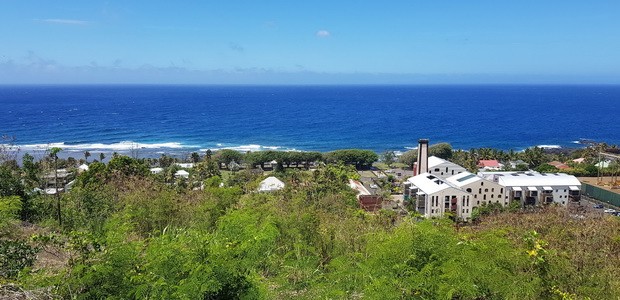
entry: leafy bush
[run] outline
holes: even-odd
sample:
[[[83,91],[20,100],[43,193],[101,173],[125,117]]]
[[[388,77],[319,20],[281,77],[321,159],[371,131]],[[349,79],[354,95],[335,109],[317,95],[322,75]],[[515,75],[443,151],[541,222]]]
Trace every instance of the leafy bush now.
[[[17,240],[0,240],[0,277],[9,279],[14,278],[25,268],[32,266],[35,262],[38,249],[32,247],[25,242]]]

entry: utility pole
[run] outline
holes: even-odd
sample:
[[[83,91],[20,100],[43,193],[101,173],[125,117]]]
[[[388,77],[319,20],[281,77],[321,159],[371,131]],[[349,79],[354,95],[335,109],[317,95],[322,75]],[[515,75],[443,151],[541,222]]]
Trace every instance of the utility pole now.
[[[62,149],[57,147],[55,147],[50,149],[50,157],[54,159],[54,175],[55,179],[54,183],[55,189],[56,204],[57,212],[57,217],[59,225],[60,226],[62,226],[61,205],[60,207],[60,196],[58,186],[58,170],[57,165],[58,155],[57,157],[58,152],[62,151]]]

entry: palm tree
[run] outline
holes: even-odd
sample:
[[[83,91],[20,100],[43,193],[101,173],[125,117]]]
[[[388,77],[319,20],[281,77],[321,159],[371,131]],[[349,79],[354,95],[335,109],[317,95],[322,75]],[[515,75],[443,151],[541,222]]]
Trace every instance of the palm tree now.
[[[58,189],[58,170],[57,166],[58,156],[57,154],[63,149],[56,147],[50,148],[50,152],[49,156],[54,160],[54,170],[55,182],[54,180],[55,188],[55,194],[57,201],[57,217],[59,225],[61,226],[62,224],[61,210],[60,203],[60,197]]]
[[[88,162],[88,158],[92,155],[91,154],[89,151],[85,151],[84,153],[85,161]]]
[[[105,158],[105,154],[103,153],[101,153],[99,154],[100,162],[104,162],[103,161]]]

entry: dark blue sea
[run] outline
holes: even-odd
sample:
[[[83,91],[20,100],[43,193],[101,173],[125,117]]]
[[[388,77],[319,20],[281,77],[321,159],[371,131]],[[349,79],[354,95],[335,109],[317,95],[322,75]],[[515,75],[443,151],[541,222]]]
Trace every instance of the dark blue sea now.
[[[244,151],[272,149],[285,150],[326,151],[345,148],[363,148],[381,152],[387,150],[403,151],[415,147],[419,138],[430,138],[431,142],[450,142],[454,148],[491,147],[520,150],[537,145],[556,147],[581,147],[574,142],[585,139],[620,145],[620,86],[353,86],[155,86],[151,85],[119,86],[0,86],[0,134],[13,136],[22,150],[39,150],[58,145],[65,151],[124,152],[137,149],[149,155],[165,152],[179,154],[210,149],[232,148]]]

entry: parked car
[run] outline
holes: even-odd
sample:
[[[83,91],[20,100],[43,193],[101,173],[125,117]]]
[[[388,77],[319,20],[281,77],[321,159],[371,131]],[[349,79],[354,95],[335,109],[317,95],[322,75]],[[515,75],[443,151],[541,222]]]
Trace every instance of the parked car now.
[[[611,214],[615,214],[616,212],[616,210],[614,209],[605,209],[604,212],[605,213]]]
[[[602,209],[605,207],[601,204],[596,204],[592,206],[594,207],[592,208],[598,209]]]

